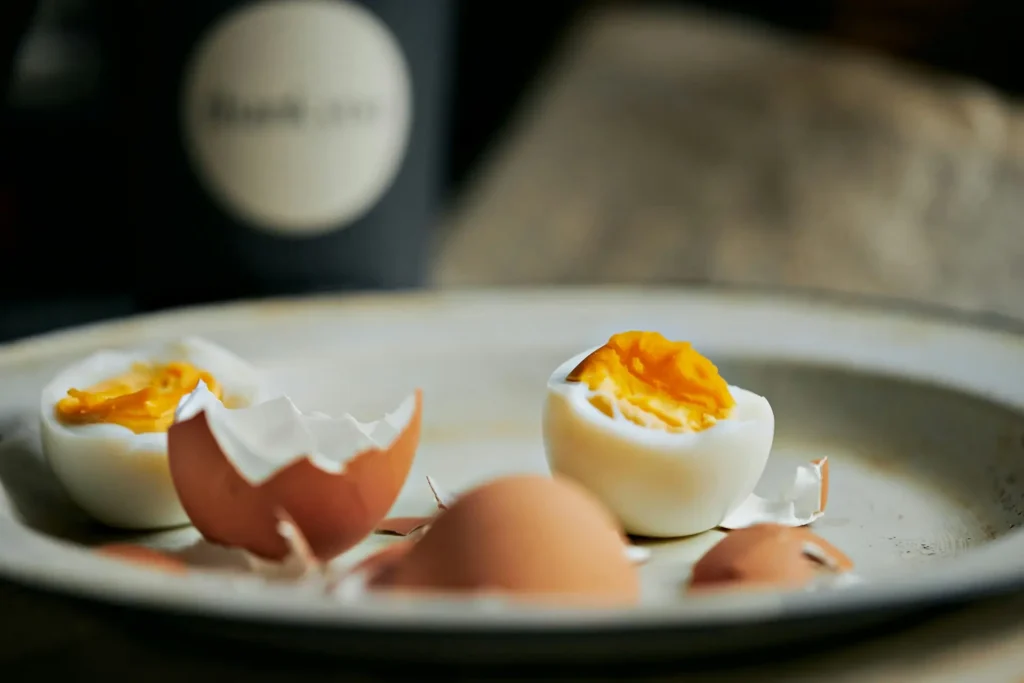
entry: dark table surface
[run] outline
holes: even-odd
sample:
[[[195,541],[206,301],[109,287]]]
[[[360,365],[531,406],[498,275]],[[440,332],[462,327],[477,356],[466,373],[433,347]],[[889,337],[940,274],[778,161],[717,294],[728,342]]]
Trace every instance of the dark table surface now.
[[[0,583],[0,666],[6,680],[19,681],[58,676],[65,680],[118,680],[141,676],[155,683],[233,678],[241,675],[253,683],[288,680],[312,683],[322,681],[407,681],[411,677],[397,654],[393,662],[360,662],[231,645],[216,638],[162,626],[158,621],[141,629],[96,608]],[[583,680],[706,681],[756,680],[765,681],[817,680],[822,676],[839,683],[858,681],[993,681],[1019,683],[1024,667],[1024,596],[938,612],[920,620],[896,624],[865,637],[824,643],[798,651],[727,661],[649,666],[604,667],[599,671],[585,669],[448,667],[418,666],[416,676],[460,680],[492,679],[525,680],[571,677]]]
[[[136,308],[131,295],[82,299],[42,299],[0,302],[0,343],[57,329],[135,314]]]

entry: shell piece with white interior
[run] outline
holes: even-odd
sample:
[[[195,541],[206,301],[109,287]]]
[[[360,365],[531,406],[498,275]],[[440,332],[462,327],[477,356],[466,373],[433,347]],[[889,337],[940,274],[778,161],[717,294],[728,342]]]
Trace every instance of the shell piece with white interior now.
[[[201,380],[211,386],[212,400],[232,406],[244,406],[266,399],[266,388],[258,370],[217,344],[190,336],[181,340],[129,350],[103,350],[63,368],[41,392],[40,419],[43,451],[53,471],[71,497],[86,513],[108,526],[135,529],[161,528],[187,524],[189,520],[179,501],[171,479],[167,454],[167,432],[180,398],[193,390]]]
[[[719,526],[726,529],[739,529],[762,523],[772,523],[795,527],[803,526],[814,522],[824,514],[828,499],[829,471],[827,458],[823,457],[807,464],[798,466],[791,484],[777,496],[769,498],[752,494],[737,508],[731,512]]]
[[[277,530],[289,547],[288,555],[280,561],[265,561],[239,548],[230,548],[212,544],[202,539],[189,546],[177,549],[158,549],[136,544],[117,543],[102,545],[94,550],[98,555],[173,574],[182,574],[195,571],[231,580],[250,579],[298,585],[308,589],[329,591],[333,580],[330,566],[316,559],[301,533],[287,514],[279,510]]]
[[[411,536],[426,529],[439,512],[446,510],[451,505],[451,498],[432,477],[427,475],[426,479],[434,500],[436,509],[431,515],[396,517],[387,518],[381,521],[375,529],[376,533],[399,536]]]
[[[543,434],[547,459],[552,471],[580,482],[616,514],[629,534],[652,537],[678,537],[714,529],[750,496],[765,469],[774,436],[774,414],[767,399],[739,387],[728,385],[712,362],[696,351],[689,343],[670,341],[657,332],[627,332],[613,335],[605,345],[572,358],[556,369],[549,379],[543,415]]]
[[[325,562],[348,550],[370,534],[390,510],[405,483],[419,443],[422,403],[419,389],[402,401],[395,411],[366,424],[347,414],[335,419],[321,413],[303,414],[286,395],[244,409],[230,410],[217,401],[202,383],[180,405],[169,433],[169,459],[174,486],[191,521],[207,540],[224,546],[241,548],[267,560],[283,560],[290,549],[277,527],[282,512],[292,520],[316,558]]]

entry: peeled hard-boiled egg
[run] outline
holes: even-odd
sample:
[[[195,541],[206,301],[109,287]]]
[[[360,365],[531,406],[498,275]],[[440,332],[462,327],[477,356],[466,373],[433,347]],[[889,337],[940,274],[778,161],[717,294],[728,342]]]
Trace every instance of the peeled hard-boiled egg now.
[[[556,369],[547,383],[547,397],[543,413],[543,434],[548,463],[552,471],[575,480],[593,493],[619,517],[628,534],[654,537],[686,536],[714,528],[751,495],[766,466],[774,435],[774,414],[766,398],[725,382],[714,364],[686,342],[670,341],[658,333],[633,331],[613,335],[605,345],[570,359]]]
[[[167,433],[179,399],[193,390],[201,380],[214,387],[217,397],[230,405],[243,405],[260,400],[264,391],[260,376],[252,366],[212,342],[192,337],[161,345],[128,351],[103,350],[63,369],[42,391],[40,409],[42,444],[46,459],[72,499],[96,520],[114,527],[137,529],[171,527],[189,522],[172,484],[167,457]]]
[[[223,406],[202,382],[181,402],[169,434],[169,462],[174,485],[191,522],[209,542],[245,550],[261,558],[277,561],[287,558],[291,548],[279,530],[280,519],[285,515],[297,529],[317,560],[328,561],[355,545],[373,531],[394,504],[408,476],[419,442],[422,402],[419,389],[405,399],[394,411],[373,422],[363,423],[348,414],[336,419],[321,413],[303,414],[286,395],[236,411]]]

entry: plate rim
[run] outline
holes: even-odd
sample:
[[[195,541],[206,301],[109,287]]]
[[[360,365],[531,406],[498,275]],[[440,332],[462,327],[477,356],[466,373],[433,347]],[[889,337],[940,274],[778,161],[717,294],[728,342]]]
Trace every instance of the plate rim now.
[[[445,299],[452,301],[491,298],[510,294],[522,298],[549,298],[554,294],[573,297],[578,296],[639,294],[660,298],[690,294],[731,295],[768,300],[787,300],[804,304],[853,309],[874,313],[911,315],[926,322],[949,323],[980,330],[1007,333],[1024,338],[1024,318],[993,310],[976,309],[897,296],[794,285],[699,281],[690,283],[649,285],[637,284],[486,286],[381,290],[358,290],[244,298],[180,306],[113,317],[24,336],[0,343],[0,365],[7,363],[7,356],[13,352],[25,353],[34,346],[59,344],[69,337],[108,333],[127,326],[147,326],[176,319],[211,315],[219,311],[296,306],[356,306],[392,302],[399,305],[421,305]],[[30,353],[39,356],[45,352],[44,348]]]
[[[490,631],[575,632],[662,628],[683,628],[696,625],[749,625],[752,621],[775,620],[786,617],[836,616],[869,608],[931,607],[950,599],[971,599],[1024,588],[1024,566],[989,566],[982,558],[984,546],[968,554],[977,556],[956,572],[929,570],[889,582],[831,592],[825,601],[809,592],[694,600],[706,609],[650,608],[583,610],[510,606],[503,602],[502,619],[482,618],[488,612],[452,608],[468,601],[447,599],[422,601],[411,609],[395,609],[396,603],[386,598],[372,598],[356,608],[322,610],[290,609],[287,594],[246,604],[242,601],[188,600],[185,591],[163,590],[153,572],[129,566],[115,568],[82,550],[83,562],[101,562],[102,571],[116,580],[92,581],[76,570],[54,571],[53,565],[40,571],[39,562],[20,562],[7,553],[0,554],[0,578],[52,593],[85,598],[123,607],[210,617],[324,628],[448,630],[469,627]],[[997,313],[979,312],[897,298],[800,288],[716,284],[648,287],[635,285],[499,287],[334,293],[221,302],[163,310],[60,329],[0,344],[0,369],[36,358],[52,356],[65,347],[94,346],[94,338],[116,336],[131,327],[147,328],[185,318],[205,318],[230,309],[240,315],[260,307],[382,305],[397,308],[443,302],[478,301],[512,296],[521,300],[539,297],[579,298],[644,296],[662,300],[673,297],[738,297],[763,303],[796,303],[803,308],[821,306],[889,317],[910,315],[924,323],[961,326],[979,334],[1009,334],[1024,347],[1024,321]],[[110,590],[121,576],[133,586],[129,591]],[[1007,535],[1022,536],[1024,529]],[[39,534],[40,541],[55,542]]]

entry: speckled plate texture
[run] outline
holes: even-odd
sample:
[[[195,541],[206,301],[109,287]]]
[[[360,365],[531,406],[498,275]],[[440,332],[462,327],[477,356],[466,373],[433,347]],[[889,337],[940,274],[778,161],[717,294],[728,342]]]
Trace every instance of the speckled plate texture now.
[[[452,661],[686,658],[799,641],[870,627],[929,606],[1024,588],[1024,326],[972,320],[898,304],[843,300],[812,295],[711,289],[590,288],[366,295],[249,303],[185,310],[113,322],[31,338],[0,347],[0,576],[149,623],[187,627],[197,633],[331,653]],[[852,555],[864,584],[826,591],[692,597],[679,590],[691,563],[721,536],[720,532],[652,544],[653,558],[643,569],[643,604],[625,611],[569,610],[439,599],[408,601],[376,597],[345,605],[283,587],[231,593],[196,576],[172,577],[95,557],[85,546],[117,538],[171,547],[195,540],[191,527],[138,537],[106,531],[91,523],[68,501],[43,463],[38,444],[38,391],[60,366],[98,349],[130,347],[195,334],[220,343],[256,365],[305,409],[373,418],[418,385],[424,389],[424,429],[418,458],[393,515],[424,514],[433,508],[424,476],[430,474],[454,492],[502,473],[546,471],[539,416],[547,377],[560,362],[624,329],[653,329],[693,343],[716,362],[727,380],[768,397],[777,416],[773,455],[760,488],[769,491],[800,462],[828,455],[832,481],[828,512],[813,529]],[[352,562],[393,539],[375,535],[347,556]]]

